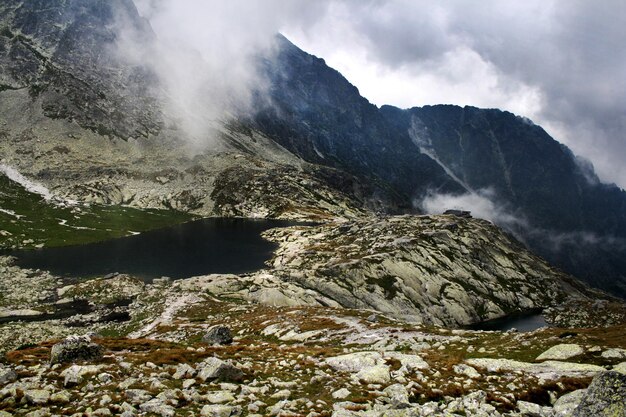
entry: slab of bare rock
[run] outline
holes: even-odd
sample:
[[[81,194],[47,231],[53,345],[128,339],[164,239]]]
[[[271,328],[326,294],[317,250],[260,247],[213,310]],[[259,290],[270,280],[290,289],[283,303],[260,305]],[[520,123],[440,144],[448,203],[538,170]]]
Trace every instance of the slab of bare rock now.
[[[103,356],[104,350],[103,346],[92,342],[88,336],[77,336],[73,335],[68,337],[64,340],[52,346],[50,361],[52,364],[59,363],[73,362],[81,360],[95,360],[99,359]]]
[[[464,375],[472,379],[477,379],[481,376],[479,372],[474,368],[468,365],[463,364],[453,365],[453,370],[456,374],[463,375]]]
[[[359,352],[333,357],[325,359],[326,364],[336,370],[352,372],[358,372],[365,368],[374,366],[383,363],[383,359],[381,354],[377,352],[364,352]]]
[[[385,365],[378,365],[374,366],[366,367],[354,375],[354,378],[365,383],[379,384],[383,384],[387,383],[391,380],[389,367]]]
[[[205,405],[201,410],[200,415],[208,417],[230,417],[233,413],[235,407],[224,405]]]
[[[202,341],[209,344],[216,345],[225,345],[233,343],[233,338],[229,327],[221,325],[213,327],[203,336]]]
[[[612,348],[602,352],[601,356],[606,359],[626,359],[626,349],[616,348]]]
[[[336,399],[344,399],[348,397],[351,393],[348,389],[344,388],[342,388],[332,393],[332,397]]]
[[[552,360],[566,360],[584,353],[584,349],[580,346],[576,344],[560,344],[550,348],[541,354],[536,358],[537,361]]]
[[[626,362],[622,362],[622,363],[615,365],[612,370],[620,373],[626,375]]]
[[[96,374],[100,372],[104,365],[87,365],[83,366],[79,365],[73,365],[61,372],[60,376],[64,377],[64,386],[68,387],[76,385],[80,383],[86,375]]]
[[[152,395],[148,391],[140,389],[129,389],[125,391],[125,396],[130,403],[138,405],[146,402],[152,399]]]
[[[595,377],[587,390],[580,403],[572,415],[574,417],[626,417],[626,376],[617,372],[609,371]]]
[[[17,373],[12,369],[7,367],[7,368],[2,367],[1,369],[0,367],[0,385],[5,385],[9,383],[13,382],[17,380]]]
[[[174,408],[170,406],[165,404],[159,399],[156,398],[144,403],[140,405],[140,409],[145,412],[157,415],[164,417],[175,417],[175,412]]]
[[[466,359],[466,363],[476,368],[482,368],[490,372],[511,371],[520,371],[526,373],[535,375],[544,379],[553,380],[557,379],[563,376],[579,377],[592,376],[605,371],[604,367],[590,364],[583,364],[555,361],[547,361],[540,363],[530,363],[507,359],[480,358]]]
[[[196,375],[196,370],[192,367],[189,365],[185,363],[178,365],[175,370],[175,374],[174,372],[173,377],[175,379],[186,379],[191,378]]]
[[[235,401],[235,398],[231,392],[227,391],[216,391],[207,393],[205,397],[208,402],[212,404],[221,404],[230,402]]]
[[[554,403],[553,409],[555,417],[567,417],[571,416],[573,412],[580,403],[586,392],[586,389],[581,389],[569,393],[562,396]]]
[[[202,381],[211,380],[231,381],[236,382],[243,380],[244,375],[242,371],[233,365],[218,358],[214,357],[210,357],[197,365],[198,376]]]
[[[389,403],[396,406],[403,404],[409,404],[409,394],[405,386],[401,384],[393,384],[384,389],[383,392],[387,398]]]
[[[399,352],[390,351],[383,354],[385,359],[389,358],[398,360],[403,368],[410,372],[427,369],[430,367],[428,363],[422,359],[422,357],[418,355],[401,353]]]
[[[43,405],[47,404],[50,398],[51,393],[47,390],[35,389],[30,390],[26,390],[24,393],[24,397],[29,404],[36,405]]]
[[[523,401],[518,401],[517,406],[520,412],[521,416],[528,417],[543,417],[549,415],[549,407],[543,407],[537,404],[529,402]]]

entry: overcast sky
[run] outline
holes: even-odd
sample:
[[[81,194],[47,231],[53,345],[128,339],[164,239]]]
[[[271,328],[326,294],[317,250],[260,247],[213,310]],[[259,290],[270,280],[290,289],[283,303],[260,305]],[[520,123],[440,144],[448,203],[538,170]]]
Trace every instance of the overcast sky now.
[[[591,160],[602,179],[626,187],[626,3],[621,0],[442,0],[391,0],[387,1],[363,0],[137,0],[140,12],[154,21],[155,32],[180,31],[182,37],[196,39],[197,47],[207,49],[206,55],[215,59],[224,59],[226,69],[245,64],[245,59],[229,64],[226,49],[247,51],[266,46],[263,41],[279,30],[301,48],[324,59],[358,88],[363,96],[377,105],[389,104],[406,107],[443,103],[502,108],[530,118],[578,154]],[[217,35],[221,41],[207,46]]]

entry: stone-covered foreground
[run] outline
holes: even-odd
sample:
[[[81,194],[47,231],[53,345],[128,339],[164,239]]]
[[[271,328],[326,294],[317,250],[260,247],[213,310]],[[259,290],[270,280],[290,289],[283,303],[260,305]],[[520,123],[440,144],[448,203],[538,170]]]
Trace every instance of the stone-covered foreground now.
[[[410,325],[368,311],[304,307],[274,307],[208,298],[170,310],[136,332],[137,338],[93,337],[73,338],[68,342],[55,340],[9,352],[0,370],[0,416],[15,415],[40,416],[56,415],[191,416],[364,416],[373,417],[430,416],[570,416],[579,405],[592,405],[593,414],[576,411],[578,416],[605,415],[622,416],[618,398],[611,407],[618,414],[599,414],[598,408],[607,399],[597,399],[598,389],[585,390],[594,377],[602,376],[592,387],[623,383],[626,361],[626,324],[600,329],[541,329],[530,333],[465,331]],[[234,341],[202,341],[215,325],[227,325]],[[607,369],[615,369],[610,380],[606,382]],[[51,364],[52,350],[58,358]],[[85,361],[84,351],[91,354]]]

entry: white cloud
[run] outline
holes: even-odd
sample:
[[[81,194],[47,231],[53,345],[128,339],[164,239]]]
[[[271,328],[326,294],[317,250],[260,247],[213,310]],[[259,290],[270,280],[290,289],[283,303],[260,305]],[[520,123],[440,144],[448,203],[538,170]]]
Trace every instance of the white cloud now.
[[[505,206],[496,202],[494,192],[490,189],[483,189],[475,192],[471,192],[463,194],[450,194],[430,193],[420,201],[416,201],[415,205],[424,211],[429,214],[439,214],[451,209],[471,211],[473,217],[488,220],[501,226],[513,229],[520,227],[526,227],[527,223],[522,216],[516,215]]]
[[[593,162],[602,178],[626,188],[626,81],[626,55],[620,42],[626,35],[626,3],[614,1],[595,3],[578,0],[529,0],[524,2],[493,0],[474,2],[455,0],[434,3],[426,0],[391,0],[366,2],[338,1],[312,26],[303,30],[296,25],[290,26],[286,34],[307,51],[323,57],[357,86],[364,96],[376,104],[388,104],[405,107],[444,103],[501,108],[533,119],[557,139]]]

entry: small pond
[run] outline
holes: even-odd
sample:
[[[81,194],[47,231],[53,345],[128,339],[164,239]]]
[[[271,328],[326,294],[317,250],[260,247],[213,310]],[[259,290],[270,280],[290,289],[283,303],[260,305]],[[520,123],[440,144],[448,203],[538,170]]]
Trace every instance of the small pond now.
[[[548,326],[540,310],[532,310],[524,312],[514,313],[504,317],[475,324],[468,326],[469,329],[474,330],[501,331],[507,331],[514,328],[521,332],[526,332],[535,330],[539,328]]]

